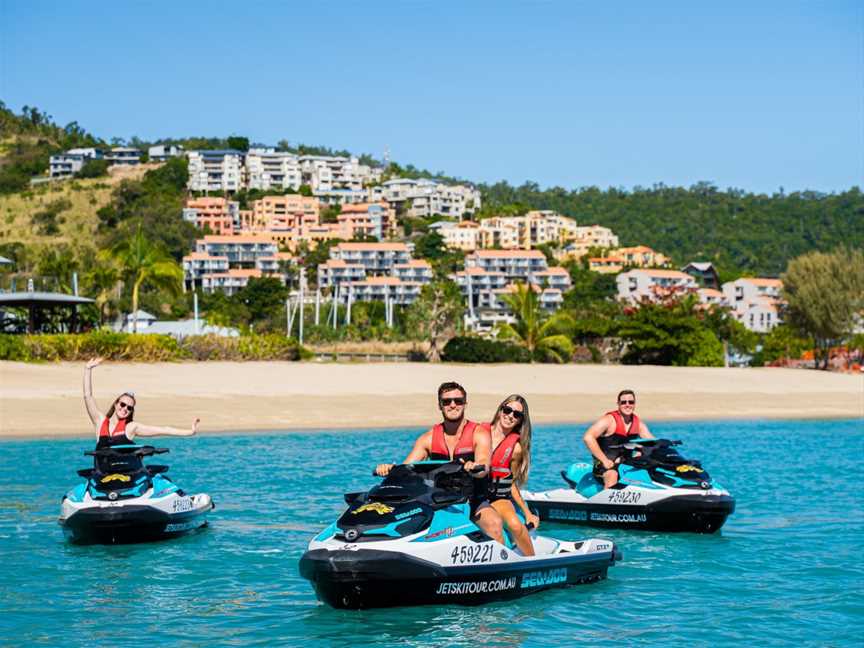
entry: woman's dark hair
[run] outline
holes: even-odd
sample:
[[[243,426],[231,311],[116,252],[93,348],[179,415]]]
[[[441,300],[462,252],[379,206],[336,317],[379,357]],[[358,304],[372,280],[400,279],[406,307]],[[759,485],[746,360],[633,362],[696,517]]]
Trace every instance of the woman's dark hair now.
[[[124,392],[117,397],[110,407],[107,413],[107,418],[109,419],[115,414],[116,406],[119,401],[123,396],[127,396],[133,400],[133,403],[137,404],[137,402],[134,395],[128,392]],[[128,410],[130,415],[124,420],[128,423],[133,421],[134,413],[134,404],[132,411]]]
[[[451,381],[449,382],[445,382],[440,385],[438,389],[438,401],[440,402],[443,393],[448,391],[457,390],[461,391],[463,398],[467,398],[467,392],[463,386],[456,382]]]
[[[532,426],[531,424],[528,404],[526,400],[523,396],[516,394],[512,394],[503,400],[498,407],[492,419],[491,425],[494,426],[498,421],[501,415],[501,411],[504,406],[512,402],[518,402],[522,405],[523,417],[514,427],[513,432],[519,433],[520,437],[519,441],[522,451],[521,463],[517,472],[512,475],[517,486],[523,486],[527,481],[530,465]]]

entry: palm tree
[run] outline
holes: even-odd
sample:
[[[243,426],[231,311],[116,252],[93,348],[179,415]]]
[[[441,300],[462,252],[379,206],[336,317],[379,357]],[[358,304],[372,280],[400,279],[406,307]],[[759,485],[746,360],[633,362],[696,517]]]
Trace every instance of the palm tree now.
[[[94,296],[96,305],[99,310],[100,320],[100,325],[104,324],[107,308],[112,301],[118,297],[118,288],[121,278],[121,274],[116,261],[112,255],[104,250],[97,254],[91,268],[84,274],[84,282],[89,293]]]
[[[137,331],[138,300],[140,288],[144,285],[164,289],[175,295],[182,289],[183,270],[168,254],[160,244],[149,241],[139,227],[132,237],[120,241],[112,250],[115,259],[119,262],[123,276],[132,282],[133,333]]]
[[[514,292],[503,296],[503,300],[509,307],[516,321],[512,324],[500,323],[497,329],[498,339],[508,340],[526,348],[530,352],[532,359],[537,355],[562,363],[568,362],[573,352],[573,346],[570,337],[565,333],[573,328],[573,322],[569,315],[558,313],[550,316],[541,309],[538,293],[533,286],[523,284],[517,284]]]

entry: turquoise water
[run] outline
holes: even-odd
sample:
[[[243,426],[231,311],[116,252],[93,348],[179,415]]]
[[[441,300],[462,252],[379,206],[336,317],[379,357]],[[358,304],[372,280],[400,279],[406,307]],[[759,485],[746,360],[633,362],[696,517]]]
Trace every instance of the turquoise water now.
[[[193,536],[161,543],[113,547],[79,547],[67,545],[56,522],[61,495],[78,480],[74,469],[86,467],[84,440],[2,442],[0,450],[0,645],[130,645],[133,640],[172,645],[452,645],[534,646],[547,644],[644,645],[665,642],[696,647],[737,643],[838,645],[862,639],[864,574],[861,553],[864,513],[860,466],[864,421],[700,422],[652,425],[656,435],[685,440],[684,455],[703,459],[708,471],[737,497],[737,511],[718,536],[677,535],[586,529],[548,524],[541,531],[569,540],[590,534],[615,539],[625,556],[601,584],[540,593],[517,601],[476,608],[446,607],[337,612],[318,603],[309,584],[298,576],[297,562],[311,536],[341,513],[341,493],[371,485],[370,468],[378,461],[402,459],[418,430],[272,434],[168,440],[170,473],[186,490],[210,492],[217,504],[209,529]],[[532,490],[560,486],[558,472],[569,460],[586,457],[580,442],[582,426],[539,426],[535,433],[535,464],[530,482]]]

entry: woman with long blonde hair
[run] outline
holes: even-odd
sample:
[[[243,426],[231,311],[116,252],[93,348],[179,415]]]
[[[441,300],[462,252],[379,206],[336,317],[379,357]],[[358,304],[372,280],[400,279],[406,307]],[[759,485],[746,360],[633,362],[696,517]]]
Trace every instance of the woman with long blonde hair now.
[[[497,409],[491,423],[491,443],[493,450],[491,459],[489,500],[491,504],[501,516],[508,532],[521,553],[526,556],[533,556],[535,552],[528,529],[517,514],[516,506],[521,510],[527,523],[537,528],[540,520],[526,505],[518,488],[527,482],[530,465],[532,429],[527,401],[521,395],[513,394],[504,399]]]

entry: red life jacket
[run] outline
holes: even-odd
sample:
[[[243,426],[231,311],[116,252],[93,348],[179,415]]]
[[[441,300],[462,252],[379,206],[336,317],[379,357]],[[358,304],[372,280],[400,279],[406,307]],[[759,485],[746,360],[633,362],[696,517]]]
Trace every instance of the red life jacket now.
[[[120,419],[112,432],[109,428],[109,419],[105,417],[100,428],[97,447],[102,447],[114,445],[130,445],[134,443],[129,439],[125,432],[126,426],[126,419]]]
[[[612,416],[616,423],[615,435],[624,437],[629,439],[638,436],[641,426],[640,418],[634,413],[632,416],[630,431],[627,431],[625,422],[620,412],[616,410],[607,412],[607,414]]]
[[[466,419],[463,429],[452,456],[450,454],[444,436],[444,427],[442,423],[436,424],[433,429],[431,448],[429,455],[429,460],[440,460],[449,461],[457,459],[461,459],[465,461],[474,461],[474,433],[479,424]],[[487,425],[483,424],[479,426],[484,429]]]
[[[518,432],[511,432],[500,442],[493,452],[491,458],[491,477],[496,480],[509,477],[511,476],[510,464],[515,446],[520,441],[520,436]]]

